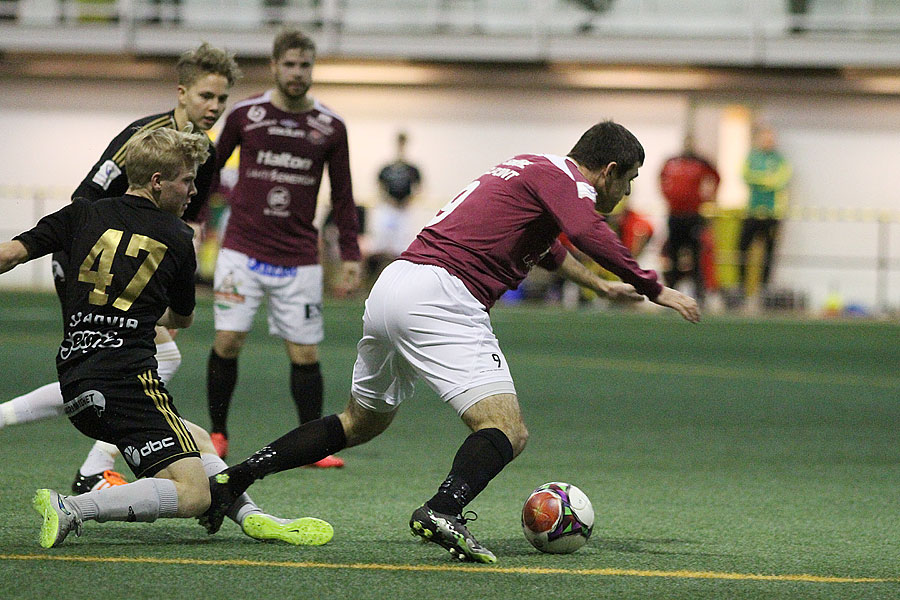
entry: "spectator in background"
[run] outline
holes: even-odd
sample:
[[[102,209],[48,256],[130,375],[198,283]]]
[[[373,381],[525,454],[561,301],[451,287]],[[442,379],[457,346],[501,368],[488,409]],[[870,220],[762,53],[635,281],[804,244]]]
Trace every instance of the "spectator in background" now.
[[[612,8],[613,0],[569,0],[570,4],[574,4],[588,11],[588,18],[581,24],[577,27],[577,32],[584,34],[592,32],[594,28],[594,17],[607,12]]]
[[[748,287],[747,268],[749,250],[755,239],[760,238],[764,244],[764,256],[760,283],[763,291],[767,288],[771,274],[773,254],[779,223],[785,212],[787,200],[787,187],[792,175],[792,169],[786,158],[776,149],[776,135],[770,127],[762,126],[755,132],[751,151],[743,166],[743,178],[749,187],[749,198],[747,211],[742,223],[739,244],[740,283],[742,295],[747,298]]]
[[[396,156],[394,160],[383,167],[379,172],[378,181],[381,192],[381,201],[376,211],[373,227],[374,238],[371,257],[369,261],[370,272],[377,275],[384,266],[405,250],[416,234],[410,218],[409,207],[417,193],[421,182],[420,170],[406,159],[406,150],[408,139],[406,132],[400,131],[396,137]]]
[[[685,273],[680,269],[682,251],[689,251],[691,258],[690,272],[695,288],[695,296],[701,306],[704,302],[706,285],[701,266],[701,241],[706,224],[701,212],[701,206],[715,201],[715,196],[720,177],[714,166],[707,160],[696,153],[692,135],[685,136],[683,151],[665,162],[660,175],[661,190],[669,209],[668,225],[669,235],[664,252],[669,262],[669,267],[665,273],[666,286],[674,287]]]
[[[154,24],[174,24],[176,25],[181,23],[181,0],[150,0],[149,7],[148,22]]]
[[[0,21],[15,21],[18,16],[18,0],[0,0]]]
[[[791,33],[803,33],[806,29],[805,22],[805,18],[808,13],[811,0],[787,0],[787,9],[789,17],[789,29]]]

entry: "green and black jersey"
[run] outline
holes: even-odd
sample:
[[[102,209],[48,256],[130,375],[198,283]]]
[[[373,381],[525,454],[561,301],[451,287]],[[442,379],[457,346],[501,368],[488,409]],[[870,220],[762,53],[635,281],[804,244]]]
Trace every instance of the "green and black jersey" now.
[[[133,122],[112,140],[97,162],[72,195],[73,200],[78,197],[94,200],[124,195],[129,187],[124,166],[124,156],[126,143],[138,132],[147,129],[155,129],[161,127],[176,128],[174,110],[165,113],[144,117]],[[209,198],[215,163],[215,148],[210,144],[210,156],[199,168],[195,182],[197,191],[182,217],[185,221],[196,222],[205,219],[205,209]]]
[[[160,209],[148,199],[127,195],[93,202],[81,199],[41,219],[33,229],[16,237],[28,250],[29,260],[54,252],[63,251],[66,255],[62,268],[65,274],[64,336],[56,359],[61,386],[83,379],[112,379],[131,376],[156,368],[154,328],[168,306],[179,315],[191,315],[194,309],[196,261],[190,227],[176,216]]]

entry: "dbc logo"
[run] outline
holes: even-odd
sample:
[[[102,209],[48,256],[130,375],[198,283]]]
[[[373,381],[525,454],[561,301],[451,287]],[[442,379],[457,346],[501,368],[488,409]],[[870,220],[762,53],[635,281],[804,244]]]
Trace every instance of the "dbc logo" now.
[[[136,466],[140,465],[141,460],[140,451],[132,446],[127,446],[123,451],[123,455],[129,464]]]
[[[126,459],[131,465],[136,466],[140,465],[141,461],[141,457],[145,457],[164,448],[170,447],[174,445],[174,440],[171,436],[160,440],[153,440],[146,442],[139,450],[132,446],[127,447],[123,452]]]

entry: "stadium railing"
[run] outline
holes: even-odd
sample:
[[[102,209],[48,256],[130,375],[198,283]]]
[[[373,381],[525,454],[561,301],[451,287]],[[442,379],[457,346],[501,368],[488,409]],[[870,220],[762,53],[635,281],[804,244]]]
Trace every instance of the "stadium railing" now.
[[[0,51],[174,54],[201,37],[247,56],[268,56],[273,29],[283,22],[303,27],[317,39],[321,56],[376,57],[453,60],[569,60],[655,64],[687,63],[756,66],[856,66],[883,67],[900,65],[900,6],[896,0],[733,0],[405,0],[0,0]]]

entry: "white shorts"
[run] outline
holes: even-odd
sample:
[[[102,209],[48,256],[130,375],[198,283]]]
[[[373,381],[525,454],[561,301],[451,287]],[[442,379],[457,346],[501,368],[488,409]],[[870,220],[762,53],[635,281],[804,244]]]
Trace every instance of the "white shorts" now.
[[[218,254],[214,277],[214,321],[216,331],[249,332],[264,296],[268,296],[267,315],[270,333],[295,344],[312,345],[320,343],[324,336],[322,309],[323,271],[320,264],[296,267],[282,267],[260,262],[234,250],[221,249]]]
[[[414,393],[415,382],[419,376],[461,415],[476,402],[495,394],[516,394],[507,363],[492,329],[488,313],[459,280],[441,268],[396,260],[381,273],[367,300],[363,322],[363,336],[358,345],[358,355],[354,367],[351,394],[361,406],[379,412],[390,412]]]

